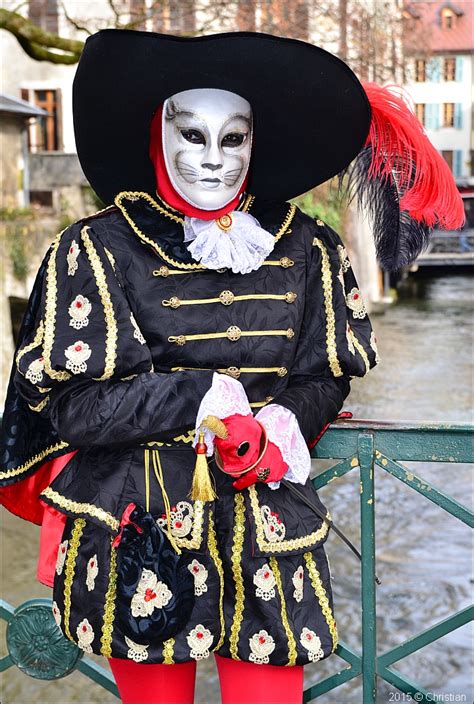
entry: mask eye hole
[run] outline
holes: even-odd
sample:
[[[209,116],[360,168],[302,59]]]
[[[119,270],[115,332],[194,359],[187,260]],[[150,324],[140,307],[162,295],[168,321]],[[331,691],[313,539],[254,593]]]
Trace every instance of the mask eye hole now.
[[[237,147],[242,145],[245,139],[246,135],[241,133],[230,133],[225,135],[222,141],[222,147]]]
[[[205,144],[205,139],[203,134],[199,130],[195,129],[185,129],[181,130],[181,134],[185,140],[193,144]]]
[[[241,457],[246,454],[249,449],[250,446],[248,441],[244,441],[238,446],[237,450],[237,454],[240,458]]]

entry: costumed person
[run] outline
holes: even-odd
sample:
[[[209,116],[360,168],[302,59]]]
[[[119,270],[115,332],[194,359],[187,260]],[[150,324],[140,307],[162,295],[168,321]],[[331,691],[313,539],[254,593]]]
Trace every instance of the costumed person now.
[[[108,207],[67,227],[54,239],[39,270],[20,334],[4,417],[3,503],[14,513],[42,525],[39,579],[53,586],[53,612],[60,630],[83,650],[108,658],[124,703],[192,702],[196,662],[215,652],[224,702],[300,702],[304,665],[329,657],[339,642],[325,545],[331,516],[310,481],[310,447],[337,416],[349,392],[351,377],[363,377],[378,361],[375,338],[344,244],[332,227],[305,214],[287,201],[338,174],[373,215],[378,258],[386,268],[398,269],[416,257],[435,222],[451,228],[462,225],[462,205],[451,175],[402,97],[372,83],[363,86],[345,63],[322,49],[304,42],[255,33],[231,33],[190,39],[128,30],[103,30],[87,39],[74,82],[74,120],[78,155],[89,182]],[[287,484],[299,487],[300,501]]]

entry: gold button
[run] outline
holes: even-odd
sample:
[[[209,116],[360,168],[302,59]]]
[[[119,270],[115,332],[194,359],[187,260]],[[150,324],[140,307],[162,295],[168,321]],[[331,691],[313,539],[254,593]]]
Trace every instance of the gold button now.
[[[324,226],[325,223],[321,220],[320,219],[316,219],[316,224],[321,227]]]
[[[293,266],[294,265],[294,261],[289,258],[285,256],[286,257],[282,257],[279,262],[282,267],[285,268],[289,268]]]
[[[170,299],[166,299],[162,301],[162,305],[166,307],[170,307],[174,309],[178,308],[181,304],[181,302],[179,298],[175,297],[171,297]]]
[[[292,328],[288,328],[286,334],[286,335],[288,339],[292,339],[295,335],[295,333],[293,329]]]
[[[158,270],[154,270],[153,273],[154,276],[159,276],[166,277],[169,275],[169,271],[168,267],[164,266],[161,266]]]
[[[225,371],[226,374],[236,379],[240,378],[241,373],[239,368],[234,366],[227,368]]]
[[[277,374],[279,377],[283,377],[287,375],[288,371],[286,367],[280,367],[277,372]]]
[[[294,292],[290,292],[292,291],[285,293],[285,301],[288,303],[292,303],[296,300],[297,296],[298,295]]]
[[[237,326],[231,326],[227,329],[226,333],[227,337],[230,341],[238,341],[241,337],[241,329]]]
[[[224,290],[219,294],[219,298],[221,303],[226,306],[231,305],[234,301],[235,296],[232,292],[228,290]]]
[[[221,230],[226,231],[230,230],[232,226],[233,223],[231,215],[227,214],[226,214],[215,220],[217,225]]]

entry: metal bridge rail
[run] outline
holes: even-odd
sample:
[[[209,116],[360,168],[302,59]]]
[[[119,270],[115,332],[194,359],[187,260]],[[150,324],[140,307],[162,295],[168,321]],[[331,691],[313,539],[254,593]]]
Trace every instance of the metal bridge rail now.
[[[394,663],[469,622],[474,614],[472,606],[459,611],[419,633],[411,636],[394,648],[378,654],[376,626],[375,551],[375,478],[380,471],[388,473],[465,524],[474,527],[474,515],[468,508],[431,484],[400,463],[404,461],[415,462],[474,463],[474,425],[461,425],[376,422],[377,421],[340,421],[332,425],[312,451],[313,458],[335,459],[339,462],[313,479],[314,486],[318,489],[348,473],[358,471],[360,483],[361,567],[361,596],[362,632],[360,650],[356,651],[340,640],[334,652],[349,665],[305,690],[303,701],[308,702],[356,677],[362,678],[363,704],[376,704],[377,680],[384,680],[405,694],[416,695],[416,702],[433,702],[433,696],[419,685],[411,681],[393,667]],[[0,602],[0,618],[8,622],[7,631],[8,655],[0,660],[0,672],[16,664],[27,675],[42,679],[60,679],[76,669],[118,697],[117,689],[111,673],[86,657],[76,645],[64,638],[54,622],[50,599],[32,599],[15,608],[5,602]]]

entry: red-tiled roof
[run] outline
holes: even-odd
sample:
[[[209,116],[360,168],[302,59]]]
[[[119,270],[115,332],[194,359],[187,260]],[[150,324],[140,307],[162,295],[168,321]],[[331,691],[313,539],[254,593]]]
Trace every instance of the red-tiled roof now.
[[[414,21],[421,24],[426,31],[424,35],[427,44],[426,49],[433,52],[449,51],[453,52],[474,50],[474,0],[437,1],[416,0],[406,4],[412,18],[420,17]],[[444,7],[450,8],[455,14],[454,26],[449,29],[441,27],[441,12]]]

